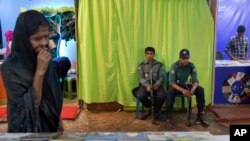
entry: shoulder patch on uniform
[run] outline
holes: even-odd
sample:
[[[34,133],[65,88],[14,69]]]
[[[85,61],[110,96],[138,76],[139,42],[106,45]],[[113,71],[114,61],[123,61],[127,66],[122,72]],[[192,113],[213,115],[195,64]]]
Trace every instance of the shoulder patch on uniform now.
[[[196,68],[193,68],[193,72],[196,72],[197,71]]]
[[[140,68],[144,65],[145,61],[141,61],[143,62],[140,62],[137,68],[138,69],[142,69]]]

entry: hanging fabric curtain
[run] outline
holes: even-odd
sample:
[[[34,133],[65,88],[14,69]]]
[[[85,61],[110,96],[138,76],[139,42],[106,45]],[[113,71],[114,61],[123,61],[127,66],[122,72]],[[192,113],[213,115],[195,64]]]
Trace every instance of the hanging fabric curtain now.
[[[107,0],[103,1],[97,0],[80,0],[78,10],[78,68],[79,72],[78,95],[78,99],[82,99],[88,103],[100,103],[116,101],[125,106],[131,106],[135,104],[135,100],[132,95],[131,90],[138,85],[137,64],[144,59],[144,49],[148,46],[153,46],[156,50],[156,59],[163,62],[165,66],[165,70],[168,71],[171,64],[177,60],[179,51],[183,48],[188,48],[191,52],[191,61],[195,63],[198,69],[200,84],[205,87],[206,97],[206,103],[210,103],[212,90],[212,67],[213,55],[214,33],[214,23],[206,0]]]

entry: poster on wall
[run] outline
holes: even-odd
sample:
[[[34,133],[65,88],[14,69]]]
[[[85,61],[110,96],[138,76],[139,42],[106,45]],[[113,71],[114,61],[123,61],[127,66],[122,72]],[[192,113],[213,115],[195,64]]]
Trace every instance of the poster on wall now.
[[[241,66],[216,66],[215,71],[214,93],[214,104],[250,104],[250,72],[249,74],[250,66],[249,68],[250,63],[247,64],[249,65]]]

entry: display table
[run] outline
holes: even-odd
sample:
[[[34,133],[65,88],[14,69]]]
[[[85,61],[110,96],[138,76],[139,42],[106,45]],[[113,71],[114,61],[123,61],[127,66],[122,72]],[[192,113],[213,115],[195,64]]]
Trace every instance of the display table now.
[[[216,60],[215,65],[215,72],[214,85],[213,104],[239,104],[237,103],[245,104],[249,104],[250,102],[250,61],[241,61],[221,60]]]
[[[1,69],[2,62],[0,59],[0,105],[5,105],[6,103],[7,98],[6,97],[6,91],[4,87],[3,80],[2,82]]]
[[[64,133],[61,135],[59,135],[55,133],[43,133],[37,134],[33,133],[0,133],[0,140],[58,140],[62,141],[65,140],[69,141],[90,140],[115,141],[129,141],[127,140],[134,141],[157,141],[176,140],[180,140],[195,141],[199,140],[199,141],[203,140],[212,141],[229,141],[229,135],[215,135],[217,136],[212,135],[208,132],[93,132],[87,133],[75,132],[73,133]]]

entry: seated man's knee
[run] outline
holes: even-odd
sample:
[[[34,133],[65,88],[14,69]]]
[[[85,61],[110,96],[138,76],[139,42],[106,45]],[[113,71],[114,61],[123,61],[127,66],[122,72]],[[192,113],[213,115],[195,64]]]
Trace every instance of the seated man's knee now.
[[[175,93],[175,92],[174,88],[170,87],[169,87],[167,91],[167,94],[171,94]]]
[[[136,96],[139,100],[147,98],[146,94],[138,93],[137,92],[137,96]]]
[[[135,96],[133,97],[137,97],[138,89],[138,87],[137,87],[133,89],[132,90],[132,94]]]
[[[155,95],[160,98],[164,98],[162,99],[166,98],[166,93],[164,89],[157,91]]]
[[[196,89],[196,92],[199,94],[203,94],[204,96],[204,88],[200,86],[199,85]]]

